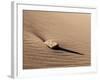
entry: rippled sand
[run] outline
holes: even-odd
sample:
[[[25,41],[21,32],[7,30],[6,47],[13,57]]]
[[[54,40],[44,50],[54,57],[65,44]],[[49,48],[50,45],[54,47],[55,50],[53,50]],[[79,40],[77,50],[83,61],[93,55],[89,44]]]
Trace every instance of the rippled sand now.
[[[64,13],[50,12],[32,11],[24,11],[24,34],[23,32],[24,40],[24,46],[23,44],[24,49],[23,67],[25,69],[45,68],[56,67],[71,67],[82,66],[86,66],[91,64],[90,61],[90,42],[90,14],[72,13]],[[65,47],[64,48],[79,52],[84,54],[85,55],[80,55],[72,53],[61,51],[53,50],[47,47],[34,33],[38,34],[44,38],[45,40],[49,39],[53,39],[59,43],[61,47]]]

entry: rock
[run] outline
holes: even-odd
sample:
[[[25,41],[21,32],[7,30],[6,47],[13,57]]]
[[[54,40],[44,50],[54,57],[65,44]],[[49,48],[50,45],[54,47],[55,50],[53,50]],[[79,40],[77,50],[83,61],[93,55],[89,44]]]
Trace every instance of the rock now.
[[[43,43],[46,44],[49,48],[53,48],[58,45],[58,43],[52,40],[47,40]]]

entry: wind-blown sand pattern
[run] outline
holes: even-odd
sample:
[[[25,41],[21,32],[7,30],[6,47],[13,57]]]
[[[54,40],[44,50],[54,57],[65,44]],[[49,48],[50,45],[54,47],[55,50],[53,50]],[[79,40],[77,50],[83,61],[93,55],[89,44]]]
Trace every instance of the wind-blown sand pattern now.
[[[90,58],[91,52],[90,45],[91,41],[89,40],[91,39],[90,34],[91,27],[90,23],[91,19],[91,15],[90,14],[74,13],[53,12],[39,11],[32,11],[24,10],[23,13],[23,25],[24,31],[23,35],[24,39],[23,46],[23,55],[24,53],[23,60],[23,69],[29,69],[44,68],[61,67],[74,67],[85,66],[89,66],[91,61]],[[40,38],[36,36],[36,34],[40,34],[38,35],[42,37],[42,38],[46,40],[50,39],[54,39],[56,42],[60,44],[60,46],[66,49],[67,49],[79,52],[85,55],[80,55],[72,53],[62,51],[54,50],[51,49],[46,46]]]

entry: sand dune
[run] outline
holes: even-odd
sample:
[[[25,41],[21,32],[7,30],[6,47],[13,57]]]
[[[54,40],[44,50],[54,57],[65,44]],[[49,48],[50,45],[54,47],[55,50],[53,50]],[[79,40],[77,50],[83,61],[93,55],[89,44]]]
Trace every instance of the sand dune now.
[[[24,11],[23,14],[24,14],[23,18],[24,22],[23,21],[24,27],[24,34],[23,32],[24,40],[24,52],[23,68],[26,69],[44,68],[57,67],[68,67],[85,66],[90,65],[90,41],[90,27],[91,29],[90,20],[90,14],[74,13],[70,13],[52,12],[34,11]],[[62,51],[54,50],[51,49],[46,46],[41,39],[36,36],[35,34],[40,34],[38,35],[43,37],[42,38],[46,39],[44,40],[53,39],[60,44],[60,46],[65,48],[79,52],[85,54],[83,55],[79,55],[72,53]]]

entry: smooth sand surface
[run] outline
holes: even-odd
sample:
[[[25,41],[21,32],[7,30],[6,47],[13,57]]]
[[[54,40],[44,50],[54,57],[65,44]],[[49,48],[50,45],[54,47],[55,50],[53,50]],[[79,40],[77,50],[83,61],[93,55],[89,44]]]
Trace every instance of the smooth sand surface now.
[[[90,57],[91,53],[90,46],[91,40],[90,42],[91,37],[90,36],[91,26],[90,22],[91,20],[91,16],[90,14],[74,13],[70,13],[52,12],[35,11],[31,11],[25,10],[23,12],[24,15],[23,16],[24,34],[23,32],[24,41],[23,48],[24,46],[23,52],[24,56],[23,57],[23,68],[26,69],[46,68],[57,67],[74,67],[83,66],[87,66],[91,64],[90,61],[91,63]],[[37,33],[41,37],[46,40],[51,39],[52,39],[57,42],[58,42],[61,47],[75,51],[79,52],[85,55],[80,55],[72,53],[62,51],[54,50],[51,49],[46,46],[41,39],[36,36]]]

